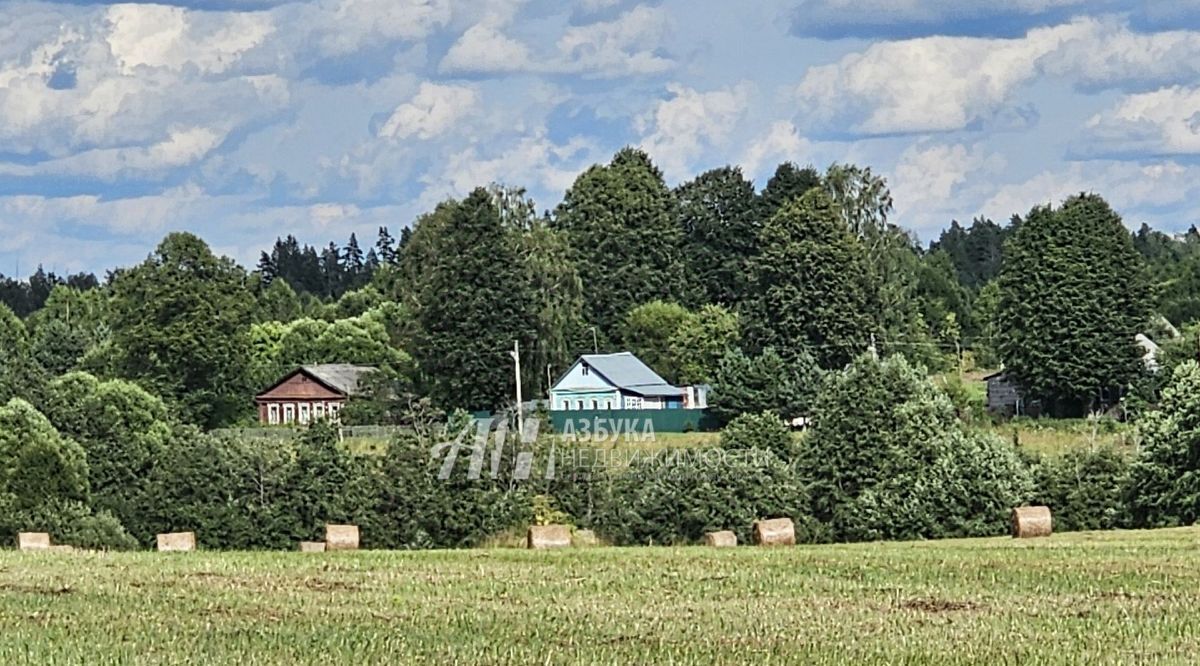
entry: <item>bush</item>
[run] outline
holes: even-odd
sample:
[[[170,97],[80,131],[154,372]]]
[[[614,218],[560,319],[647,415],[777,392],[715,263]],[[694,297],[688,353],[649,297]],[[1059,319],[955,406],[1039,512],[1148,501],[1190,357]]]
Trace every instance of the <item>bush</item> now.
[[[1102,448],[1093,451],[1079,450],[1069,452],[1058,458],[1044,460],[1036,469],[1037,493],[1034,503],[1049,506],[1052,511],[1055,531],[1108,530],[1127,526],[1129,520],[1124,496],[1129,480],[1130,463],[1124,455],[1110,448]]]
[[[743,414],[732,421],[721,431],[720,446],[726,450],[740,450],[759,449],[773,452],[782,460],[787,461],[792,459],[796,451],[795,443],[791,432],[778,415],[769,411],[757,413]]]
[[[644,544],[684,544],[697,542],[708,531],[733,530],[742,542],[749,542],[752,523],[761,518],[790,517],[797,523],[799,536],[815,533],[806,514],[807,497],[791,468],[768,450],[726,451],[721,449],[697,449],[650,457],[636,463],[615,482],[611,500],[596,528],[613,543],[629,545]]]
[[[798,456],[798,467],[811,495],[813,516],[828,524],[835,540],[856,540],[935,538],[1003,533],[1009,509],[1028,498],[1032,490],[1031,472],[1013,447],[990,436],[964,433],[951,401],[928,381],[922,373],[898,356],[882,361],[865,355],[828,380],[816,402],[813,425]]]
[[[95,513],[82,502],[67,500],[48,501],[36,507],[23,510],[11,511],[11,496],[0,499],[0,533],[6,541],[11,543],[19,531],[49,532],[54,543],[71,545],[81,548],[101,550],[131,550],[137,547],[137,541],[129,534],[115,517],[106,512]]]
[[[1200,430],[1200,366],[1194,361],[1186,361],[1176,368],[1168,385],[1163,391],[1159,410],[1146,414],[1138,425],[1142,440],[1141,450],[1131,467],[1129,491],[1127,496],[1131,522],[1137,527],[1160,527],[1194,524],[1200,514],[1200,439],[1194,434]]]

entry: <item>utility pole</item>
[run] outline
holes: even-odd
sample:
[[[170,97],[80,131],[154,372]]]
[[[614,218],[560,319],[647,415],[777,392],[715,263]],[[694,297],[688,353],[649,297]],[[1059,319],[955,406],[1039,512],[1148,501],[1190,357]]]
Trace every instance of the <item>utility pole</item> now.
[[[519,341],[514,341],[514,348],[510,353],[514,361],[515,365],[516,395],[517,407],[517,427],[520,438],[524,435],[523,423],[523,405],[521,375],[520,354]]]

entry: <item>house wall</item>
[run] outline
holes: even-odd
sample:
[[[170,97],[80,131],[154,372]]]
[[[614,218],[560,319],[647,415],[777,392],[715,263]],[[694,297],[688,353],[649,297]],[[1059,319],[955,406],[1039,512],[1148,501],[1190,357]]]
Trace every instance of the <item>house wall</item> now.
[[[595,390],[580,389],[576,390],[562,390],[556,389],[551,391],[551,411],[562,411],[586,409],[591,410],[617,409],[621,406],[620,397],[617,391],[610,387],[605,389]]]
[[[987,404],[989,411],[1011,415],[1016,414],[1019,410],[1021,396],[1018,387],[1003,375],[999,375],[987,379]]]
[[[300,400],[262,400],[258,401],[259,416],[261,425],[287,425],[298,424],[303,425],[323,418],[335,422],[339,421],[339,415],[346,402],[344,398],[330,400],[322,399]]]

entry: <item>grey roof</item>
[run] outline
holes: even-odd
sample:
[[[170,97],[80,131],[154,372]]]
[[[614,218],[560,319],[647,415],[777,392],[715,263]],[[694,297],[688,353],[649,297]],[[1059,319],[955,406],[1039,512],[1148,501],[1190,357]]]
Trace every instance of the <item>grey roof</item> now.
[[[678,396],[684,393],[683,389],[671,385],[629,351],[620,353],[584,355],[581,360],[620,389],[648,397],[667,396]]]
[[[323,364],[303,366],[304,370],[326,384],[348,396],[355,396],[361,393],[360,388],[362,377],[376,369],[370,366],[359,366],[347,364]]]

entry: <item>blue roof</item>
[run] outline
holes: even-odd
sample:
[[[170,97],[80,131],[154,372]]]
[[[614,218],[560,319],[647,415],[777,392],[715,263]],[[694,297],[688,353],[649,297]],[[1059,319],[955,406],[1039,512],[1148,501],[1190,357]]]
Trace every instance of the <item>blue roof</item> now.
[[[582,356],[580,360],[585,363],[615,386],[623,390],[649,397],[664,396],[681,396],[684,390],[671,385],[629,351],[612,354],[595,354]]]

